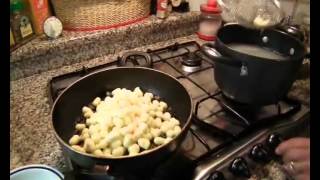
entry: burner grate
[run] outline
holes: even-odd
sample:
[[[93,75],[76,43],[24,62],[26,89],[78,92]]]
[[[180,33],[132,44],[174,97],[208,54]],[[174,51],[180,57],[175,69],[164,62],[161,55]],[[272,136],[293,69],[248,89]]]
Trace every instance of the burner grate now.
[[[193,172],[191,167],[195,167],[200,162],[214,154],[216,154],[237,140],[253,132],[262,127],[265,127],[277,123],[286,117],[300,110],[300,103],[290,99],[286,99],[270,107],[274,113],[265,117],[257,117],[253,114],[244,113],[243,109],[226,99],[218,88],[214,89],[205,88],[201,82],[196,80],[193,76],[201,74],[214,69],[214,65],[200,50],[200,45],[194,41],[183,43],[176,43],[170,46],[154,50],[147,49],[145,54],[142,51],[144,57],[150,57],[152,61],[149,67],[156,68],[165,65],[172,69],[174,77],[180,80],[186,80],[193,86],[199,89],[199,97],[193,98],[195,103],[195,107],[192,119],[192,125],[189,131],[190,136],[198,141],[195,146],[204,146],[205,152],[190,159],[191,156],[179,151],[176,155],[173,155],[173,159],[179,157],[181,162],[188,165],[187,169],[191,168],[188,172]],[[119,57],[114,62],[105,64],[91,68],[84,67],[77,71],[55,77],[50,82],[50,95],[52,102],[56,99],[61,92],[72,83],[78,79],[96,71],[124,65]],[[191,53],[202,59],[202,65],[193,72],[186,72],[174,63],[174,60],[179,59],[177,62],[181,64],[181,58]],[[209,101],[216,103],[219,109],[210,109],[209,113],[204,117],[200,117],[202,106]],[[159,166],[160,171],[166,171],[171,168],[176,166],[177,162],[167,161],[168,167]],[[139,63],[134,55],[129,58],[133,65],[139,65]],[[209,142],[210,139],[220,139],[219,143],[213,147]],[[79,167],[73,164],[72,166],[76,168],[75,172],[79,172]],[[110,176],[110,179],[129,179],[127,178],[115,178]],[[154,178],[149,177],[145,179],[158,179],[154,174]],[[213,74],[210,74],[211,80],[213,84]],[[187,179],[189,178],[175,177],[177,179]],[[237,129],[230,132],[226,129]],[[202,131],[209,135],[205,137]],[[179,167],[184,166],[179,163]],[[143,179],[140,175],[138,179]],[[170,179],[168,176],[164,179]],[[220,118],[221,114],[224,118]],[[101,176],[106,177],[105,174]],[[211,121],[211,119],[216,119]]]

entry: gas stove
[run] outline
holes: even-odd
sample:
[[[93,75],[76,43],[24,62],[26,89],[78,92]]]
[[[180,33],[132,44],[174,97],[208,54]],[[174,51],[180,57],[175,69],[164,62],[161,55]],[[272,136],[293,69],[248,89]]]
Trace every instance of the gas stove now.
[[[234,102],[225,97],[214,82],[214,65],[200,50],[200,45],[196,42],[192,41],[181,44],[177,43],[163,48],[152,50],[148,49],[144,52],[132,51],[126,53],[113,62],[91,68],[84,67],[77,71],[55,77],[50,81],[50,93],[52,102],[71,83],[87,74],[100,70],[120,66],[143,66],[163,71],[175,77],[186,87],[193,99],[194,107],[191,127],[186,138],[177,152],[164,162],[153,168],[141,173],[129,174],[125,172],[118,174],[111,174],[109,167],[104,166],[89,170],[78,166],[66,156],[66,162],[71,171],[66,173],[66,179],[161,179],[194,179],[198,180],[207,179],[215,180],[222,179],[247,179],[256,172],[256,167],[262,166],[271,161],[281,162],[277,156],[273,154],[274,148],[284,139],[299,135],[307,129],[309,124],[309,109],[296,100],[286,98],[276,104],[262,107],[254,107]]]

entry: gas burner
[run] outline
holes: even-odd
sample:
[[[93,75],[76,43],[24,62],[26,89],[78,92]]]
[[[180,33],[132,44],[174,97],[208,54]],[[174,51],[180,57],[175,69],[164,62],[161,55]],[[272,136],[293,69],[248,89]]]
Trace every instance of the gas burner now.
[[[238,117],[240,121],[246,125],[246,126],[250,126],[256,124],[264,124],[265,121],[269,123],[273,121],[277,121],[277,119],[282,118],[285,116],[288,116],[300,110],[301,106],[300,102],[290,99],[286,98],[274,104],[261,106],[251,105],[237,102],[229,98],[222,93],[221,93],[214,97],[225,111],[230,113]]]
[[[165,160],[160,164],[155,167],[150,167],[141,171],[131,171],[128,169],[123,169],[116,171],[113,170],[112,167],[106,166],[101,166],[97,165],[90,169],[80,167],[80,166],[73,162],[67,156],[66,158],[71,164],[73,170],[65,173],[65,180],[106,180],[104,179],[112,180],[162,180],[166,179],[167,180],[184,179],[186,180],[191,179],[193,173],[194,163],[186,156],[180,151],[178,151],[172,155],[172,156]],[[180,168],[176,168],[177,165]]]
[[[268,152],[283,139],[295,136],[300,132],[304,134],[309,127],[309,108],[293,100],[285,99],[276,104],[263,107],[254,107],[235,102],[225,97],[217,87],[213,76],[214,66],[208,57],[201,53],[201,47],[197,42],[192,41],[184,43],[178,43],[165,47],[144,52],[136,51],[131,51],[109,63],[90,68],[84,67],[77,71],[55,77],[50,82],[50,99],[52,103],[64,89],[78,79],[88,74],[107,69],[122,66],[137,66],[150,67],[170,74],[178,79],[182,84],[186,86],[195,104],[194,113],[191,126],[186,139],[182,142],[181,149],[166,161],[158,164],[153,168],[144,169],[142,173],[135,171],[130,173],[128,169],[123,170],[119,167],[110,167],[90,168],[80,167],[66,157],[67,166],[70,167],[70,171],[64,173],[66,180],[114,179],[119,180],[145,180],[182,179],[186,180],[191,179],[199,180],[206,179],[220,179],[225,180],[242,178],[242,176],[248,176],[247,172],[238,171],[247,163],[251,173],[255,174],[255,168],[270,160],[280,162]],[[210,47],[206,53],[212,54],[216,53]],[[277,133],[283,138],[273,135],[267,135]],[[230,165],[234,166],[230,171]]]
[[[151,57],[148,53],[139,51],[130,51],[126,53],[119,59],[119,66],[126,66],[130,67],[135,66],[143,67],[147,67],[151,68],[152,66],[152,61]]]
[[[201,69],[202,60],[198,55],[197,57],[196,53],[190,53],[186,54],[186,55],[182,57],[182,69],[184,72],[191,73],[196,71],[200,69]]]

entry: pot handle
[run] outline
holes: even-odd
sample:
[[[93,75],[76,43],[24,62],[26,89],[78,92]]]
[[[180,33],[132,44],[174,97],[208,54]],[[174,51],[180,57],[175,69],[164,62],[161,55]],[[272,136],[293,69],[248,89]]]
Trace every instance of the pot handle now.
[[[206,43],[201,46],[201,50],[204,54],[205,55],[211,59],[209,60],[211,60],[217,63],[225,64],[226,65],[240,68],[243,67],[244,64],[241,61],[229,58],[230,57],[223,56],[217,51],[214,44],[210,43]]]

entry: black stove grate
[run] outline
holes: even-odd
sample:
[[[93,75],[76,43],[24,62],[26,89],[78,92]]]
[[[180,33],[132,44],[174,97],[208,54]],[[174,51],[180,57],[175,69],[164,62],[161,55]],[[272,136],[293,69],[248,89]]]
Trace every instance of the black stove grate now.
[[[193,167],[199,162],[208,157],[209,157],[218,152],[238,139],[249,134],[253,131],[271,124],[275,123],[296,112],[300,109],[300,103],[289,99],[285,99],[284,102],[289,108],[284,112],[280,103],[273,105],[275,109],[275,113],[270,116],[262,118],[258,118],[242,109],[237,108],[234,104],[225,99],[220,90],[214,92],[210,92],[204,88],[198,83],[193,80],[190,76],[205,71],[209,69],[214,68],[214,64],[201,53],[200,49],[200,45],[194,41],[183,43],[178,43],[162,48],[154,50],[148,49],[146,52],[152,60],[151,68],[152,67],[160,63],[164,63],[169,66],[177,72],[176,79],[186,79],[201,90],[201,91],[207,95],[196,102],[191,124],[211,134],[213,137],[223,139],[222,143],[212,149],[209,145],[206,138],[204,138],[192,128],[189,129],[190,134],[200,142],[200,144],[204,146],[207,152],[196,158],[197,159],[182,161],[186,164],[188,164],[188,168]],[[199,118],[199,109],[200,105],[209,99],[214,100],[222,107],[221,109],[208,115],[207,118],[218,115],[220,113],[230,113],[235,117],[236,121],[230,123],[236,123],[243,127],[243,130],[235,134],[229,132],[222,128],[216,126],[205,121],[206,118]],[[105,64],[90,68],[84,67],[77,71],[52,78],[49,84],[51,100],[54,101],[63,90],[76,80],[84,76],[96,71],[123,65],[119,56],[114,62]],[[184,56],[190,53],[193,53],[211,66],[209,66],[200,68],[193,72],[187,73],[170,63],[168,60]],[[141,58],[141,56],[132,56],[129,60],[134,65],[139,65],[139,61],[134,58]],[[175,165],[178,161],[170,163],[175,167]],[[187,179],[187,178],[181,176],[173,178],[180,178]],[[148,179],[157,179],[157,175],[153,178]],[[171,179],[168,177],[162,177],[165,179]],[[180,158],[181,153],[177,153]],[[164,169],[168,172],[168,167]],[[124,178],[116,178],[120,180]],[[113,179],[111,176],[109,179]]]

